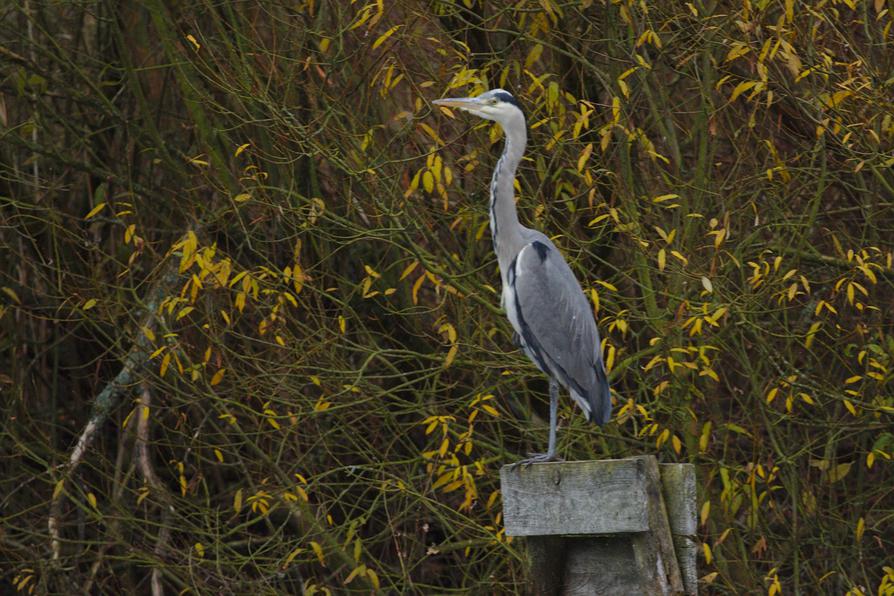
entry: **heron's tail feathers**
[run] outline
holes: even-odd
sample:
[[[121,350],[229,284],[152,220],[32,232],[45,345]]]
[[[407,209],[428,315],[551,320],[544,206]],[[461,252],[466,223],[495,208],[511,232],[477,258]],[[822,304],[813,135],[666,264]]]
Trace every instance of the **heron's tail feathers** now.
[[[608,422],[611,416],[612,408],[610,389],[603,362],[600,358],[593,368],[593,375],[586,383],[579,383],[572,380],[563,380],[562,384],[568,388],[571,397],[581,409],[588,421],[595,423],[601,427]]]
[[[603,362],[600,360],[594,368],[595,370],[596,383],[590,389],[586,397],[589,405],[589,412],[588,420],[601,426],[607,423],[611,416],[612,408],[610,388]]]

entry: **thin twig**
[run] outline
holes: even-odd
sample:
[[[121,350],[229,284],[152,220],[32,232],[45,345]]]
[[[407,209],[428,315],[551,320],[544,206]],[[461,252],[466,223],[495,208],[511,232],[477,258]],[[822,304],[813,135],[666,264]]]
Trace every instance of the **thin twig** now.
[[[47,521],[53,562],[61,558],[61,545],[60,522],[65,484],[70,480],[82,460],[96,432],[106,420],[111,412],[118,404],[123,393],[136,382],[136,374],[145,362],[152,347],[150,341],[145,333],[139,333],[133,347],[125,358],[122,369],[93,400],[93,404],[91,416],[81,433],[67,463],[63,466],[61,479],[57,482],[50,506],[50,513]],[[170,294],[178,278],[178,263],[171,259],[166,266],[166,270],[151,291],[143,309],[144,317],[141,326],[150,329],[156,329],[156,312],[163,297]]]
[[[139,411],[137,417],[137,433],[135,447],[138,468],[144,480],[155,493],[165,494],[166,490],[160,481],[153,467],[148,447],[150,436],[149,422],[150,418],[151,394],[149,387],[145,382],[142,386],[139,401]],[[167,522],[169,515],[166,505],[162,503],[162,518],[159,532],[153,552],[158,559],[162,558],[170,537],[170,530]],[[151,591],[153,596],[163,596],[164,591],[161,579],[162,575],[160,566],[155,565],[152,570],[151,577]]]

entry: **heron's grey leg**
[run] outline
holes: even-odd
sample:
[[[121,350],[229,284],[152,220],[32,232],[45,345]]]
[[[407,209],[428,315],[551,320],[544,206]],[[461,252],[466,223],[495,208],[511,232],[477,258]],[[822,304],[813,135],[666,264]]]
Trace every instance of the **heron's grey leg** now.
[[[557,424],[558,394],[559,386],[557,380],[551,377],[550,382],[550,421],[548,449],[546,455],[547,462],[555,459]]]
[[[547,453],[530,453],[528,458],[515,463],[511,465],[511,469],[515,469],[522,465],[526,467],[534,463],[540,463],[558,461],[562,461],[556,454],[557,413],[558,407],[558,397],[559,385],[556,379],[550,378],[550,416],[549,439]]]

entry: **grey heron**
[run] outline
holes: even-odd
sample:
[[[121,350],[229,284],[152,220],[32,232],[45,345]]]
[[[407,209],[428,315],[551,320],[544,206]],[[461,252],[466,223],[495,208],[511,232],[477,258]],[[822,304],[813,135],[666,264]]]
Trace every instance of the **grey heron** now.
[[[548,449],[546,453],[529,454],[529,458],[517,463],[526,464],[556,460],[556,432],[559,384],[565,387],[590,422],[603,426],[611,416],[610,390],[602,357],[599,334],[591,307],[570,267],[552,241],[543,233],[519,224],[514,195],[514,177],[525,150],[527,138],[525,116],[516,99],[504,89],[493,89],[474,97],[440,99],[432,102],[439,106],[459,109],[500,124],[505,136],[504,150],[495,167],[490,188],[490,229],[502,281],[502,304],[514,329],[516,342],[535,365],[549,377],[550,399],[550,421]]]

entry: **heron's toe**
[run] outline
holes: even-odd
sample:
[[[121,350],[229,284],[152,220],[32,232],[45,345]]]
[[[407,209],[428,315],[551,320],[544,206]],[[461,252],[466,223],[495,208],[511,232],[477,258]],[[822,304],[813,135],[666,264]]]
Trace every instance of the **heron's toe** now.
[[[535,463],[541,463],[563,461],[563,459],[555,454],[545,453],[529,453],[527,458],[511,464],[510,469],[514,470],[520,466],[524,466],[526,468]]]

